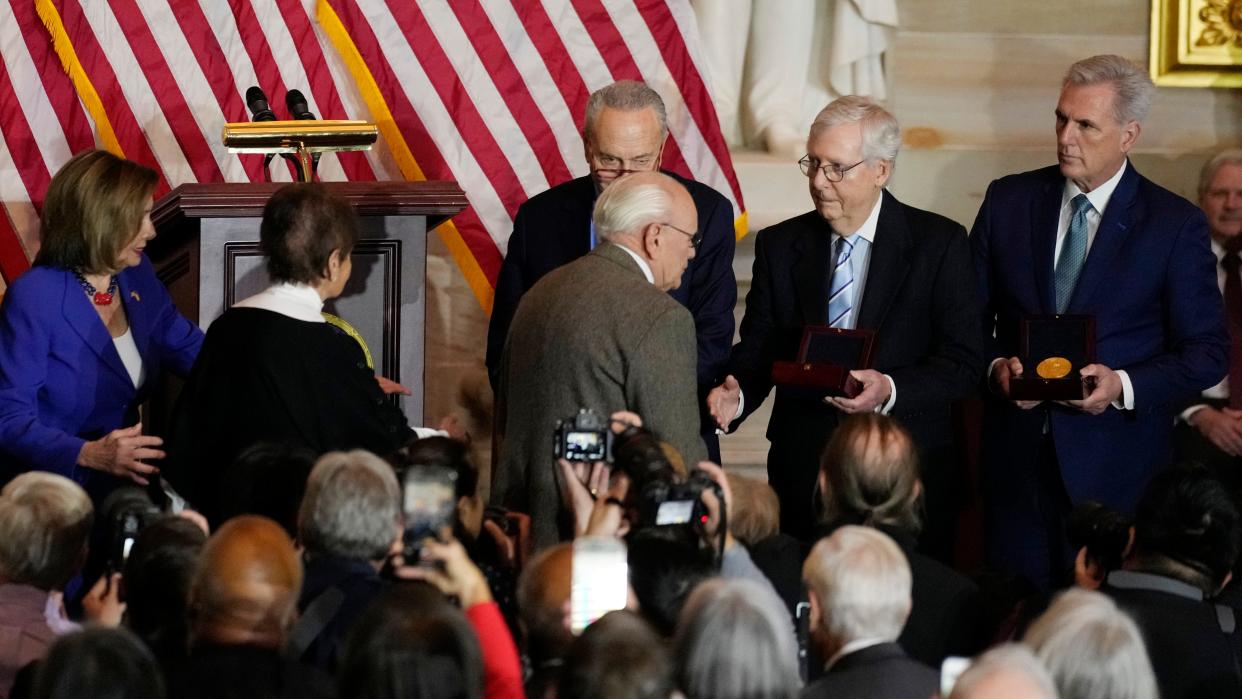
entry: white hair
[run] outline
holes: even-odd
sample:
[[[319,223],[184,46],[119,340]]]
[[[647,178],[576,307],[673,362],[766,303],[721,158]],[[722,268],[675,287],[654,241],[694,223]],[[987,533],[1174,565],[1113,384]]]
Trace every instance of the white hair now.
[[[1063,88],[1071,85],[1082,86],[1108,83],[1112,85],[1115,97],[1113,108],[1114,116],[1118,123],[1141,122],[1148,113],[1154,91],[1154,85],[1147,71],[1128,59],[1115,55],[1097,55],[1076,62],[1068,70],[1063,80]]]
[[[593,212],[593,219],[597,235],[602,239],[610,240],[617,236],[636,232],[649,224],[665,222],[671,214],[673,199],[666,187],[659,182],[652,182],[650,177],[638,178],[627,176],[619,179],[598,196]]]
[[[1206,162],[1200,172],[1198,192],[1200,199],[1206,194],[1218,170],[1226,164],[1242,166],[1242,149],[1234,148],[1219,152]]]
[[[912,576],[908,562],[903,552],[891,538],[875,529],[852,525],[842,527],[815,545],[804,564],[803,577],[819,604],[825,627],[832,639],[841,644],[865,638],[895,641],[906,623],[911,607]]]
[[[378,560],[384,557],[395,538],[397,524],[400,520],[400,490],[393,467],[375,455],[364,450],[353,450],[348,452],[329,452],[321,457],[310,474],[298,516],[298,528],[301,541],[312,553],[327,553],[353,559]]]
[[[995,647],[976,658],[966,670],[958,678],[948,699],[972,699],[977,696],[983,699],[989,699],[994,694],[983,694],[978,688],[983,682],[1000,673],[1010,673],[1021,676],[1036,693],[1023,694],[1021,699],[1058,699],[1057,690],[1047,670],[1027,647],[1016,643],[1007,643]]]
[[[791,620],[783,603],[768,586],[749,580],[715,578],[700,584],[689,597],[681,612],[674,643],[681,688],[689,699],[745,699],[751,697],[774,699],[798,697],[801,687],[797,658],[798,650]]]
[[[849,95],[837,99],[825,106],[817,115],[811,125],[808,140],[812,140],[823,130],[842,124],[860,123],[862,128],[862,156],[869,161],[882,161],[895,162],[901,143],[901,131],[896,118],[888,111],[867,97]]]
[[[1157,699],[1159,695],[1154,674],[1140,631],[1134,621],[1103,593],[1082,589],[1070,589],[1058,596],[1049,609],[1033,623],[1023,638],[1050,672],[1062,699]]]
[[[40,471],[30,471],[18,475],[0,491],[0,573],[6,582],[30,585],[45,590],[59,589],[78,571],[94,518],[94,510],[89,496],[78,484],[61,475]]]

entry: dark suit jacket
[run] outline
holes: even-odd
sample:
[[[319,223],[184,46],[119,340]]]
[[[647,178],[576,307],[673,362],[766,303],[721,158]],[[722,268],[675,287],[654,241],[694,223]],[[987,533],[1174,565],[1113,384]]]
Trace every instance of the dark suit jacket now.
[[[568,181],[535,196],[519,207],[497,282],[489,329],[486,361],[494,389],[498,385],[501,354],[513,316],[523,295],[548,272],[588,253],[591,216],[596,197],[593,181],[589,176]],[[734,333],[734,307],[736,303],[736,282],[732,268],[735,246],[733,209],[728,200],[709,186],[666,172],[687,188],[697,208],[699,229],[703,234],[702,244],[688,266],[679,288],[670,292],[671,296],[691,311],[695,324],[698,352],[697,376],[699,386],[710,388],[720,383]]]
[[[145,367],[146,381],[136,389],[107,330],[70,270],[37,265],[20,277],[7,289],[0,317],[0,481],[29,469],[54,471],[83,483],[114,480],[106,475],[75,465],[83,443],[138,422],[138,409],[164,366],[180,375],[188,374],[203,340],[203,333],[175,309],[166,291],[145,255],[139,265],[118,273],[118,295],[125,308],[133,337]]]
[[[1199,589],[1168,577],[1132,571],[1113,571],[1101,589],[1116,601],[1119,607],[1131,615],[1141,630],[1162,697],[1166,699],[1180,699],[1242,696],[1242,628],[1226,633],[1221,627],[1216,606],[1204,598]],[[1235,626],[1239,615],[1235,610],[1233,614]]]
[[[694,325],[688,311],[647,281],[637,263],[617,245],[603,244],[586,256],[549,273],[525,295],[515,316],[503,357],[497,408],[498,424],[504,425],[497,471],[493,480],[492,498],[495,503],[530,514],[534,544],[541,548],[558,542],[565,533],[557,522],[560,511],[552,437],[557,421],[574,416],[580,408],[589,408],[604,416],[618,410],[630,410],[642,416],[645,426],[678,449],[691,465],[707,456],[700,436],[695,384]]]
[[[1134,411],[1109,409],[1097,417],[1054,403],[1023,411],[995,397],[985,414],[984,484],[996,509],[1015,506],[1003,497],[1021,497],[1013,477],[1034,471],[1037,449],[1046,421],[1050,427],[1062,478],[1073,503],[1093,498],[1124,512],[1130,512],[1150,475],[1171,458],[1172,408],[1219,381],[1227,370],[1228,342],[1223,322],[1222,304],[1204,216],[1196,206],[1145,179],[1129,163],[1102,217],[1067,312],[1094,315],[1097,361],[1111,368],[1127,370],[1134,387]],[[973,228],[971,240],[984,308],[984,334],[990,344],[989,358],[1019,356],[1019,321],[1024,315],[1056,313],[1053,274],[1056,233],[1065,180],[1056,166],[997,179],[990,186]]]
[[[891,414],[910,431],[917,445],[924,451],[944,448],[951,444],[951,403],[975,390],[982,365],[981,338],[978,322],[976,292],[964,227],[942,216],[904,205],[885,190],[856,326],[876,330],[874,369],[892,376],[898,395]],[[814,210],[764,230],[757,235],[753,279],[741,325],[740,342],[733,350],[729,366],[744,391],[745,417],[758,408],[772,388],[771,367],[777,359],[794,359],[804,325],[826,325],[833,233],[828,223]],[[782,515],[790,505],[806,508],[814,487],[821,449],[842,416],[836,409],[823,403],[821,394],[778,387],[767,435],[772,445],[768,458],[770,482],[782,497]]]
[[[806,687],[802,693],[803,699],[841,699],[883,697],[887,699],[929,699],[939,691],[939,676],[936,671],[908,657],[896,643],[885,643],[857,651],[841,657],[820,679]]]
[[[413,435],[404,415],[382,393],[355,342],[336,332],[330,324],[301,321],[264,308],[231,308],[212,323],[197,362],[177,401],[162,475],[215,525],[237,488],[225,478],[230,465],[243,450],[259,442],[273,442],[308,448],[316,453],[361,448],[383,456],[397,449]]]

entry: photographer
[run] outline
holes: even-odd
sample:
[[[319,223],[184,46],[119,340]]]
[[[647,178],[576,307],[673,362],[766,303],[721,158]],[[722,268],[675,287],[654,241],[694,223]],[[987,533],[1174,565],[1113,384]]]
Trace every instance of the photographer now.
[[[652,530],[659,530],[661,536],[687,542],[709,553],[717,564],[720,575],[726,578],[748,578],[770,588],[772,584],[754,564],[747,550],[736,541],[728,527],[728,515],[732,507],[732,493],[723,471],[718,465],[704,461],[687,477],[677,452],[657,439],[636,414],[622,411],[609,416],[614,448],[614,463],[558,461],[561,488],[566,507],[573,517],[575,535],[627,537],[652,536]],[[682,521],[673,524],[655,524],[663,506],[669,506],[664,512]]]

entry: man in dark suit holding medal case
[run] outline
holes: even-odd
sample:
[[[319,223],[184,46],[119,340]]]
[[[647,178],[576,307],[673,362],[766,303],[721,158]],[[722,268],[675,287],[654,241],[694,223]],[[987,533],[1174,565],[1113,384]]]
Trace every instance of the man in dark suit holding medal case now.
[[[862,390],[852,397],[830,396],[800,388],[779,385],[767,435],[771,443],[768,459],[769,480],[781,499],[782,530],[798,536],[809,535],[814,520],[812,501],[821,452],[835,426],[850,413],[877,411],[894,416],[909,430],[920,452],[928,516],[924,544],[935,555],[946,558],[951,550],[955,461],[950,418],[952,402],[972,392],[983,369],[975,284],[964,227],[939,215],[907,206],[885,191],[901,141],[899,125],[891,114],[863,97],[838,98],[819,113],[810,129],[806,157],[801,160],[815,210],[758,232],[752,286],[746,300],[740,343],[733,348],[727,380],[708,395],[709,409],[722,429],[732,429],[761,404],[773,387],[773,362],[795,359],[804,327],[818,325],[875,331],[872,368],[851,372]]]
[[[1145,70],[1118,56],[1095,56],[1075,63],[1067,72],[1055,111],[1058,165],[1002,178],[991,183],[970,235],[984,308],[992,398],[985,411],[982,478],[987,552],[990,564],[1043,585],[1058,584],[1071,563],[1064,523],[1074,504],[1094,499],[1121,511],[1132,511],[1144,484],[1172,458],[1171,439],[1175,409],[1226,374],[1228,347],[1205,216],[1189,202],[1140,176],[1126,156],[1136,142],[1154,89]],[[1020,329],[1023,318],[1054,314],[1087,315],[1095,319],[1095,362],[1080,369],[1088,390],[1080,401],[1017,401],[1010,399],[1011,378],[1037,373],[1038,367],[1021,365]]]

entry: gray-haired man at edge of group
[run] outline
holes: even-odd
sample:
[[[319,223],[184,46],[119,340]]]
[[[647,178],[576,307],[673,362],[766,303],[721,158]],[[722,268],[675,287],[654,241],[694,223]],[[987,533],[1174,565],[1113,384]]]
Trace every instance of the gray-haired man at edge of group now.
[[[656,435],[679,450],[688,464],[707,458],[699,431],[694,320],[688,311],[665,292],[677,286],[700,241],[697,214],[689,192],[675,180],[660,173],[635,173],[621,178],[601,194],[594,207],[594,227],[604,242],[585,256],[548,273],[523,296],[509,331],[500,367],[497,420],[502,429],[497,470],[493,480],[493,502],[530,514],[534,546],[541,549],[571,535],[559,497],[552,436],[557,423],[586,407],[605,417],[620,409],[637,413]]]

